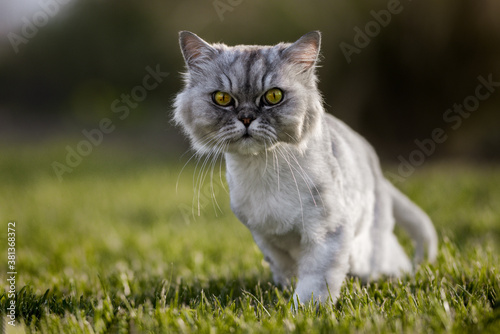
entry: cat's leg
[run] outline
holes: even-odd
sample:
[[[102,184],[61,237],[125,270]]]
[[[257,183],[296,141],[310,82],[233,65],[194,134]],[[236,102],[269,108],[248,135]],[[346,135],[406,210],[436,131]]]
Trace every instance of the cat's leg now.
[[[269,263],[271,271],[273,275],[273,280],[276,285],[289,286],[291,283],[291,278],[296,276],[297,265],[295,260],[291,257],[290,253],[277,247],[267,238],[257,233],[253,233],[253,237],[256,243],[264,255],[266,261]]]
[[[334,232],[328,232],[319,240],[303,242],[302,247],[298,270],[298,282],[293,298],[295,305],[297,305],[297,300],[301,303],[305,303],[311,300],[312,295],[315,302],[325,303],[330,301],[335,303],[340,294],[340,290],[349,268],[349,255],[350,245],[352,238],[352,232],[344,227],[340,227]]]
[[[356,277],[360,278],[362,282],[368,282],[371,277],[371,255],[373,252],[373,246],[369,231],[370,230],[366,230],[361,233],[353,238],[350,256],[350,263],[349,274]]]
[[[371,232],[371,236],[373,244],[371,278],[375,279],[382,275],[386,275],[396,277],[406,272],[411,272],[412,265],[409,259],[393,232],[395,222],[393,214],[392,201],[389,194],[382,185],[379,185],[376,194],[374,216],[374,221]]]
[[[402,247],[394,234],[391,233],[386,236],[387,243],[387,247],[386,258],[381,269],[382,274],[394,277],[398,277],[406,273],[411,273],[413,269],[411,261]]]

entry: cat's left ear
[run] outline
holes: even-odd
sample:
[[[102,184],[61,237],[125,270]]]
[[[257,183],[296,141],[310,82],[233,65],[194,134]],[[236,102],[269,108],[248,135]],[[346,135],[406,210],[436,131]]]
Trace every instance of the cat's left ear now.
[[[321,42],[321,33],[318,31],[313,31],[304,35],[294,43],[288,47],[283,51],[283,56],[289,61],[302,67],[304,71],[306,71],[314,67],[317,61],[318,60]]]
[[[195,34],[188,31],[181,31],[179,34],[179,42],[183,56],[188,67],[190,68],[199,67],[203,61],[208,59],[217,52],[216,50],[206,42]]]

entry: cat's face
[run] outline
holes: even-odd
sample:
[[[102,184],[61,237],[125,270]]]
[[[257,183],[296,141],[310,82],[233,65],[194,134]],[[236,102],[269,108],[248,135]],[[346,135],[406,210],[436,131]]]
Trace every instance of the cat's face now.
[[[257,154],[273,147],[280,142],[299,144],[312,128],[321,109],[321,100],[316,85],[315,66],[318,56],[320,41],[320,32],[312,32],[305,35],[293,44],[280,44],[273,46],[239,46],[231,47],[221,44],[208,44],[197,36],[188,32],[180,32],[181,49],[187,65],[184,88],[176,97],[174,118],[188,134],[195,149],[203,153],[212,151],[217,153],[228,152],[244,154]]]

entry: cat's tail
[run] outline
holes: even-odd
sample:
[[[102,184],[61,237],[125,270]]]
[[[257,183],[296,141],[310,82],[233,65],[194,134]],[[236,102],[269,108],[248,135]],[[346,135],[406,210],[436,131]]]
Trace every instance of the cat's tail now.
[[[387,181],[387,185],[391,195],[393,203],[393,213],[397,224],[399,224],[409,235],[416,243],[416,250],[414,259],[415,263],[419,263],[423,261],[426,252],[427,254],[427,258],[431,263],[436,259],[438,247],[437,234],[432,222],[428,215],[405,195],[401,192],[389,182]]]

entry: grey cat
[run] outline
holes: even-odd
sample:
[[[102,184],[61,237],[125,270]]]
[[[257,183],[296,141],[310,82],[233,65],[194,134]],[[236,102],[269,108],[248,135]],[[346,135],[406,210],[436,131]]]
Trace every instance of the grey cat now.
[[[431,220],[424,212],[384,178],[375,152],[368,142],[342,122],[324,111],[321,95],[317,87],[316,67],[320,46],[321,34],[315,31],[308,33],[292,44],[279,43],[273,46],[255,46],[241,45],[230,47],[223,44],[209,44],[194,34],[184,31],[180,33],[180,45],[187,67],[184,77],[184,87],[175,100],[174,118],[189,137],[193,148],[200,154],[207,153],[215,157],[224,154],[226,162],[226,176],[229,187],[232,210],[242,223],[248,227],[270,266],[276,284],[288,285],[292,276],[298,279],[294,294],[294,302],[336,302],[342,284],[348,272],[365,280],[383,275],[396,276],[412,272],[412,264],[392,232],[396,221],[406,230],[416,243],[415,263],[423,260],[425,253],[431,262],[435,259],[437,252],[437,236]]]

